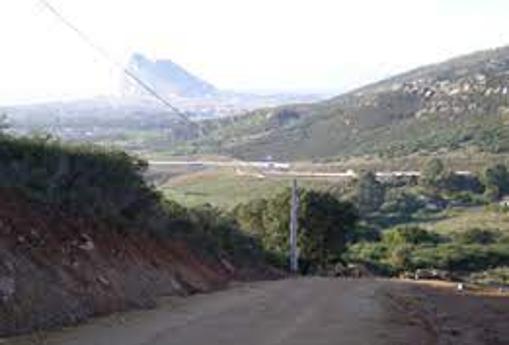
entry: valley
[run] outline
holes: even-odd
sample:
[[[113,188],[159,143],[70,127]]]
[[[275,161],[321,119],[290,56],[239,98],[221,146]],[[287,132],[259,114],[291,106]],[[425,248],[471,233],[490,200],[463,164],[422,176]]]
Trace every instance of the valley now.
[[[402,73],[338,95],[289,92],[255,93],[224,89],[183,68],[174,61],[134,52],[124,67],[119,93],[78,100],[7,106],[0,108],[0,337],[0,344],[111,344],[215,344],[435,344],[507,344],[509,337],[505,324],[509,310],[509,46],[469,54]],[[289,268],[289,260],[298,254],[298,267]]]

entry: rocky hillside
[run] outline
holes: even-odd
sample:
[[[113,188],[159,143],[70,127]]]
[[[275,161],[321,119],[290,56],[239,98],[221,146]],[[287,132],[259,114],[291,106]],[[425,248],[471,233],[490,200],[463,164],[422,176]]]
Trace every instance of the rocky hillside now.
[[[192,144],[204,150],[217,151],[249,159],[260,159],[269,156],[279,159],[309,159],[327,157],[373,154],[384,156],[404,155],[417,152],[434,152],[441,149],[450,150],[469,148],[497,153],[509,151],[509,46],[460,57],[441,63],[420,68],[362,88],[326,101],[309,105],[297,105],[257,111],[248,116],[237,119],[233,124],[224,123],[210,123],[208,135]]]
[[[363,110],[367,113],[388,113],[386,118],[373,116],[373,125],[382,125],[394,118],[398,119],[410,117],[420,118],[431,115],[443,116],[453,120],[456,116],[475,115],[484,115],[496,113],[501,106],[507,106],[509,102],[509,47],[485,51],[461,57],[435,65],[423,67],[360,89],[346,95],[337,97],[323,104],[343,108],[348,113],[353,113]],[[352,117],[346,119],[345,124],[351,125],[358,121]]]

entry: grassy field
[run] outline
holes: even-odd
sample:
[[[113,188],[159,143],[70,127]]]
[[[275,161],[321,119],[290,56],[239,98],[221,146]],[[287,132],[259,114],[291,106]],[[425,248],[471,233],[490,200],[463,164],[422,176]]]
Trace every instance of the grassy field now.
[[[174,171],[166,170],[167,178],[158,186],[168,198],[175,200],[187,206],[195,206],[208,203],[212,205],[226,210],[231,209],[240,203],[248,202],[253,199],[270,197],[290,187],[292,179],[283,177],[277,178],[266,178],[256,177],[256,171],[245,171],[241,174],[233,168],[212,168],[186,171],[176,167]],[[474,207],[456,207],[437,213],[428,214],[423,218],[409,220],[411,223],[442,234],[449,234],[474,228],[499,230],[509,234],[509,213],[497,212],[482,206]],[[333,180],[306,179],[298,178],[299,187],[320,190],[329,190],[338,186],[341,182]]]
[[[168,178],[160,187],[166,196],[179,202],[185,205],[192,206],[208,203],[221,208],[230,209],[236,205],[253,199],[269,197],[282,191],[291,186],[291,178],[265,178],[257,177],[254,171],[251,176],[246,174],[239,175],[234,169],[226,168],[214,168]],[[310,179],[299,179],[299,184],[301,187],[324,190],[333,187],[337,182],[333,181]]]
[[[434,220],[421,224],[424,227],[442,234],[447,234],[464,231],[472,228],[499,230],[506,233],[509,233],[509,213],[497,212],[487,209],[484,207],[470,207],[468,208],[458,208],[445,211],[440,214],[436,215]]]

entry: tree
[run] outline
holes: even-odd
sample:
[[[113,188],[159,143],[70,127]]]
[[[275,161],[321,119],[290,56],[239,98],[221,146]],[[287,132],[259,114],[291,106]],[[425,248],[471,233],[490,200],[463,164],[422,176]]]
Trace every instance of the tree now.
[[[267,200],[263,199],[256,199],[246,204],[240,204],[236,206],[233,210],[233,215],[245,231],[251,234],[257,235],[261,234],[264,228],[263,221],[263,213],[267,208]]]
[[[410,215],[425,207],[426,203],[418,198],[417,195],[411,193],[406,190],[396,189],[389,189],[387,193],[386,193],[384,205],[382,207],[381,211],[385,213],[398,213],[402,215]]]
[[[509,193],[509,173],[506,166],[502,164],[495,164],[497,165],[490,166],[485,169],[482,174],[482,181],[485,187],[485,194],[489,197],[493,199],[497,199],[504,195]]]
[[[426,163],[421,172],[420,182],[425,186],[430,187],[438,188],[441,184],[446,175],[446,171],[444,163],[439,158],[433,158]]]
[[[360,211],[365,212],[371,212],[378,211],[384,202],[385,198],[385,189],[382,183],[380,183],[376,178],[376,176],[373,172],[369,171],[368,172],[362,173],[360,177],[357,182],[355,190],[355,199]]]
[[[320,267],[324,267],[333,262],[337,261],[345,249],[346,243],[354,229],[358,218],[357,212],[352,203],[340,201],[328,193],[312,191],[307,191],[301,198],[301,207],[299,216],[300,248],[302,257],[312,263]]]
[[[344,250],[347,242],[352,236],[358,217],[356,209],[353,204],[336,199],[332,194],[323,192],[300,190],[299,194],[300,204],[298,218],[299,222],[298,239],[301,260],[311,266],[323,267],[338,259]],[[285,261],[280,264],[286,264],[289,253],[289,239],[290,205],[291,193],[289,189],[263,202],[255,201],[237,207],[234,212],[241,225],[262,227],[256,233],[266,250],[277,254]]]

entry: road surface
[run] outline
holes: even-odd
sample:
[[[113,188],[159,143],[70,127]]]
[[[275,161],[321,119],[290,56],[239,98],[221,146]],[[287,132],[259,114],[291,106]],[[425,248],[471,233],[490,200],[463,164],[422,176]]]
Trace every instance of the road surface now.
[[[224,291],[181,299],[167,299],[155,310],[119,314],[115,316],[96,320],[89,324],[46,335],[37,339],[40,343],[50,345],[64,344],[69,345],[250,345],[320,345],[331,344],[366,345],[429,344],[429,335],[418,326],[398,323],[397,316],[388,311],[381,295],[388,282],[369,280],[351,280],[316,278],[303,278],[272,282],[251,283]],[[13,344],[34,344],[34,337],[15,340]]]

